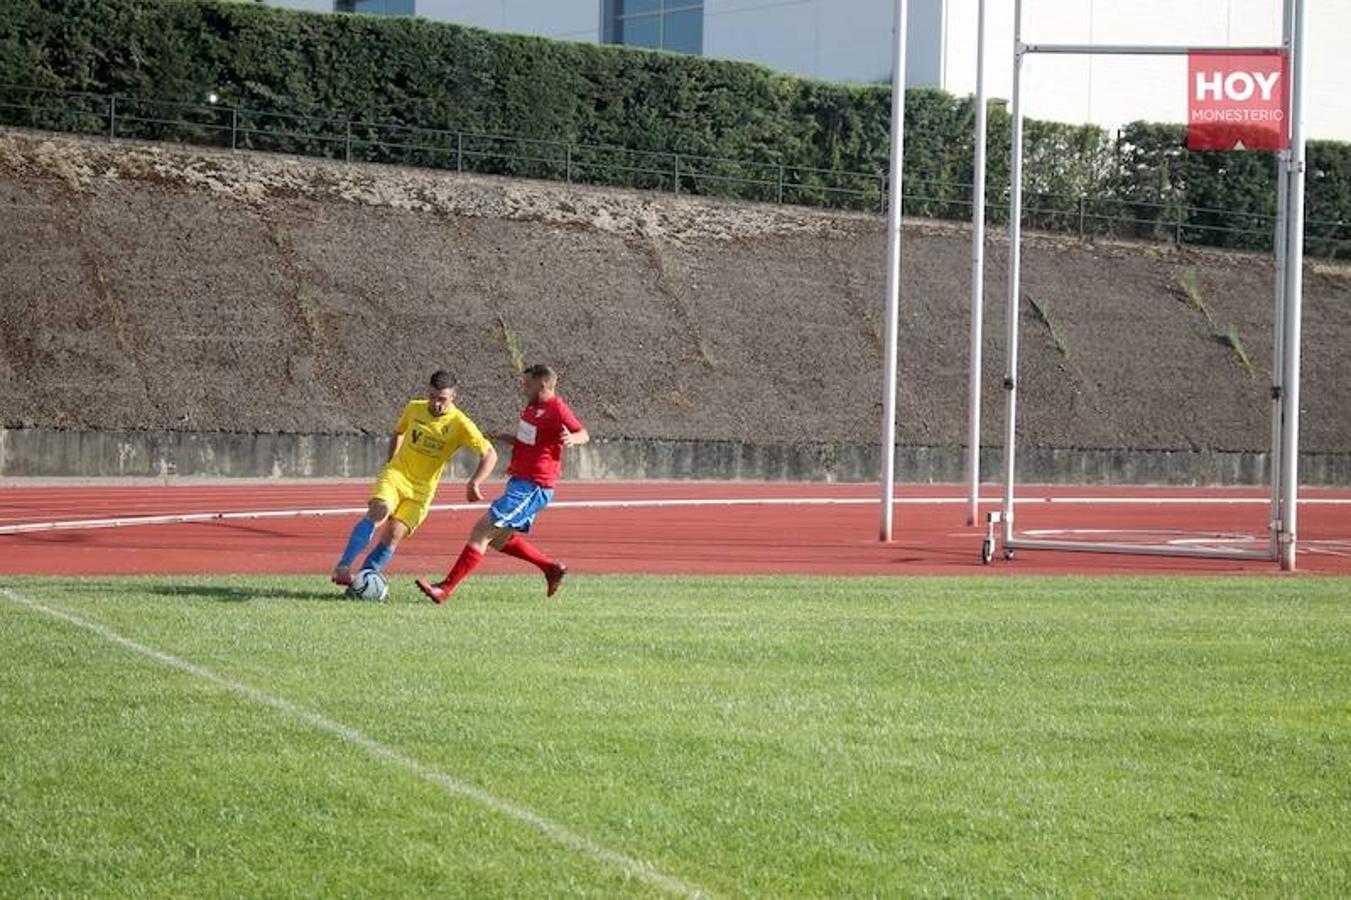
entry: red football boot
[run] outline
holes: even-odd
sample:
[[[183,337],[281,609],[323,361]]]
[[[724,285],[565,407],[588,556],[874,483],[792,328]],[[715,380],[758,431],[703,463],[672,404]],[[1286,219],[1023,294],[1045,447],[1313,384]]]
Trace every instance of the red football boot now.
[[[560,586],[567,572],[567,568],[563,564],[556,563],[550,566],[546,574],[546,596],[553,596]]]
[[[438,605],[444,604],[451,595],[451,591],[441,583],[431,583],[426,579],[420,578],[415,581],[416,585],[422,593]]]

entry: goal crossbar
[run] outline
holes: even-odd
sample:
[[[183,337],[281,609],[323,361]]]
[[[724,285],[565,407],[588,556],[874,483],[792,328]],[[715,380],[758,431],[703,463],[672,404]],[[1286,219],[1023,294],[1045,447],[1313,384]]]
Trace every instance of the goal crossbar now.
[[[1285,47],[1257,46],[1246,47],[1236,46],[1198,46],[1132,45],[1058,44],[1020,44],[1017,49],[1023,53],[1075,55],[1185,56],[1194,53],[1259,54],[1271,54],[1284,52]]]

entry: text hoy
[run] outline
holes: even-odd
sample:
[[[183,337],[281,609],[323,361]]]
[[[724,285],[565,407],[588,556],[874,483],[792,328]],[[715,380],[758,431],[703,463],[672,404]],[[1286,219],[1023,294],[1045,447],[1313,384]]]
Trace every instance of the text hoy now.
[[[1231,71],[1194,72],[1194,96],[1197,101],[1213,100],[1218,101],[1247,102],[1258,94],[1263,102],[1271,102],[1281,78],[1281,71]]]

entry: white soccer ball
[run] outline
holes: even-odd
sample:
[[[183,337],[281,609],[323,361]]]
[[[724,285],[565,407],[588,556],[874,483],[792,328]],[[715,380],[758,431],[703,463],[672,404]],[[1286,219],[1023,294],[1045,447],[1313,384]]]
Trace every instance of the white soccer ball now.
[[[379,572],[372,569],[363,569],[354,574],[352,581],[347,590],[347,594],[353,598],[370,601],[383,601],[388,593],[388,580]]]

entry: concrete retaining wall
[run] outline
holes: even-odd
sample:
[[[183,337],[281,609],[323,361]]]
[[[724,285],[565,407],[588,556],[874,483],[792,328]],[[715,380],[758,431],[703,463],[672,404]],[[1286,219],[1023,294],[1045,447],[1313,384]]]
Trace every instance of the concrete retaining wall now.
[[[32,429],[0,429],[0,477],[366,477],[374,474],[385,458],[387,435],[318,435]],[[598,440],[568,456],[568,477],[592,480],[745,480],[843,482],[876,480],[880,462],[877,446],[814,444],[746,444],[725,442]],[[1099,484],[1243,485],[1266,483],[1267,454],[1247,452],[1028,448],[1019,450],[1019,480],[1026,483]],[[903,482],[958,483],[964,479],[965,452],[962,448],[897,447],[897,479]],[[1302,454],[1299,480],[1305,485],[1351,486],[1351,454]],[[982,480],[997,481],[1001,476],[1001,452],[989,448],[982,455]],[[470,470],[470,458],[456,459],[450,475],[463,478]]]

